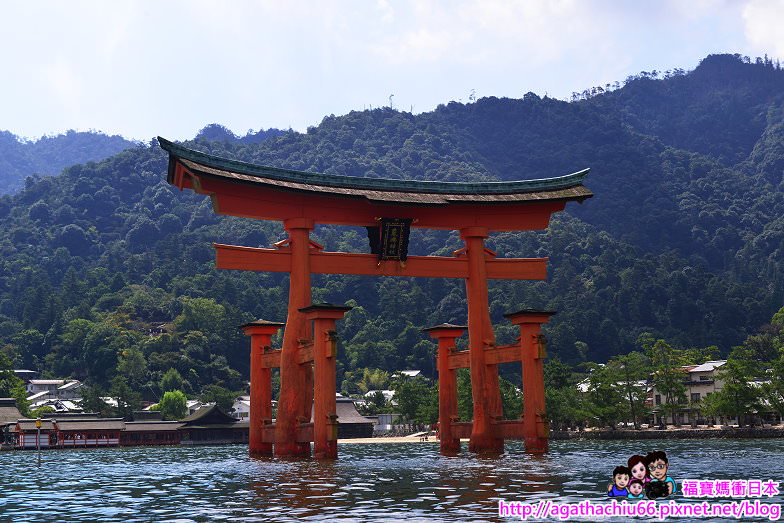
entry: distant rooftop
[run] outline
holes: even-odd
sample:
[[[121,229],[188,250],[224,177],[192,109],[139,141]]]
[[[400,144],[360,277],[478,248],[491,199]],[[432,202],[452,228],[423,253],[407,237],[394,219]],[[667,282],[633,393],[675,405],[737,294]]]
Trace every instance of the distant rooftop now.
[[[14,422],[22,417],[16,405],[16,400],[13,398],[0,398],[0,424]]]
[[[719,367],[723,366],[726,362],[726,360],[714,360],[712,361],[708,361],[702,364],[689,369],[689,372],[709,372],[714,370]]]
[[[48,391],[41,391],[39,392],[27,397],[27,400],[32,402],[38,400],[38,399],[48,395],[51,393]]]

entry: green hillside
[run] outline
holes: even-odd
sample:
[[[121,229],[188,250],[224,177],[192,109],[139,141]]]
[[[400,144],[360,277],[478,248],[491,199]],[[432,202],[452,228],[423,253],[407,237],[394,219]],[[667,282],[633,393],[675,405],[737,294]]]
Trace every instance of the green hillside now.
[[[693,72],[629,78],[626,85],[569,102],[527,94],[521,99],[485,98],[469,104],[450,103],[420,116],[384,108],[328,118],[305,133],[276,132],[253,139],[239,139],[220,126],[209,126],[187,146],[243,161],[317,172],[402,179],[475,181],[550,177],[592,167],[586,184],[597,196],[580,205],[570,204],[544,232],[493,234],[487,245],[504,257],[551,257],[548,282],[494,282],[490,288],[491,314],[501,343],[511,342],[516,334],[501,315],[527,306],[559,309],[547,330],[550,354],[569,362],[600,361],[630,350],[644,331],[686,347],[717,345],[724,354],[760,328],[782,304],[782,249],[784,245],[784,141],[784,73],[771,63],[746,63],[738,56],[707,57]],[[214,270],[213,242],[265,247],[284,237],[280,224],[213,215],[209,199],[165,184],[166,155],[154,144],[131,148],[99,162],[70,166],[58,176],[30,180],[18,194],[0,197],[0,349],[20,366],[89,379],[106,387],[117,374],[138,390],[152,391],[165,372],[176,368],[192,392],[212,383],[237,391],[247,374],[248,343],[236,326],[256,317],[285,322],[287,280],[281,275]],[[368,367],[389,370],[417,367],[432,376],[434,346],[419,329],[443,322],[466,322],[463,281],[317,275],[312,299],[342,303],[353,299],[356,306],[341,324],[340,382],[344,373]],[[329,250],[369,252],[363,228],[321,226],[312,236]],[[462,246],[456,233],[414,230],[409,253],[445,255]],[[166,334],[151,336],[148,331],[161,325]]]
[[[72,130],[63,134],[43,137],[33,141],[22,140],[8,131],[0,131],[0,194],[16,192],[24,186],[25,178],[32,175],[46,176],[58,174],[66,166],[100,160],[137,145],[117,135],[111,136],[94,132],[77,132]]]

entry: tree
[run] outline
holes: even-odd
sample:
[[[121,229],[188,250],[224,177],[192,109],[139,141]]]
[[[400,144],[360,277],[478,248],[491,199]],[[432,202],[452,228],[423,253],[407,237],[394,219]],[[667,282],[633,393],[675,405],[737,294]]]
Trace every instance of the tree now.
[[[359,391],[363,394],[373,390],[385,390],[389,386],[390,380],[390,376],[388,372],[378,369],[374,369],[364,368],[362,376],[358,381],[357,384]]]
[[[512,383],[502,377],[499,377],[499,386],[502,404],[503,415],[505,419],[519,419],[523,411],[523,394],[521,390]]]
[[[661,405],[662,414],[671,416],[675,425],[680,425],[679,413],[682,405],[686,403],[686,387],[684,383],[685,376],[682,367],[687,363],[681,351],[674,348],[662,339],[654,341],[650,335],[644,334],[641,338],[643,348],[651,363],[652,380],[656,390],[665,397]]]
[[[102,398],[105,394],[103,390],[98,386],[90,386],[86,385],[80,388],[80,393],[82,397],[80,404],[82,411],[86,413],[96,413],[101,417],[109,417],[112,413],[112,409]]]
[[[30,417],[29,407],[29,403],[26,398],[27,394],[23,381],[14,374],[13,370],[13,366],[10,360],[4,353],[0,352],[0,397],[10,398],[11,397],[16,399],[16,404],[19,411],[26,417]]]
[[[50,406],[47,405],[31,410],[30,415],[31,418],[36,418],[45,417],[45,415],[49,413],[56,412],[56,409]]]
[[[47,220],[51,215],[51,210],[47,204],[43,201],[39,200],[39,201],[32,205],[29,210],[29,217],[33,220]]]
[[[126,379],[119,375],[112,379],[112,384],[110,392],[110,396],[117,402],[116,413],[117,416],[130,420],[133,418],[133,411],[138,410],[141,406],[141,395],[130,387]]]
[[[401,414],[403,418],[411,422],[432,423],[435,421],[423,421],[423,419],[430,419],[432,413],[431,411],[433,390],[424,378],[417,376],[415,377],[402,377],[397,379],[393,386],[395,391],[394,400],[397,404],[395,408],[396,412]],[[435,392],[436,410],[435,418],[437,421],[437,391]]]
[[[157,239],[160,234],[158,226],[147,217],[142,216],[128,232],[126,236],[126,240],[132,252],[139,252],[144,250],[150,241]]]
[[[178,390],[165,392],[158,405],[164,419],[171,420],[179,420],[188,415],[187,399],[184,393]]]
[[[83,345],[79,353],[82,367],[93,381],[105,386],[114,372],[117,362],[117,352],[112,346],[121,334],[119,328],[106,322],[102,322],[97,324],[87,333],[83,341]]]
[[[462,368],[457,370],[458,413],[461,421],[471,421],[473,418],[473,401],[470,372],[469,369]]]
[[[617,385],[623,390],[628,410],[626,411],[627,419],[632,419],[636,429],[640,429],[640,420],[644,414],[647,391],[646,381],[650,374],[650,366],[646,357],[641,352],[631,352],[627,354],[615,357],[607,363],[608,371],[617,377]]]
[[[583,426],[590,416],[587,407],[586,402],[578,392],[575,385],[562,387],[545,387],[546,410],[548,418],[553,427],[557,429],[563,429],[575,426],[582,430]]]
[[[177,370],[173,368],[169,368],[162,377],[159,383],[160,388],[163,393],[175,390],[183,390],[185,381]]]
[[[723,387],[718,391],[708,396],[709,400],[706,405],[711,414],[731,418],[736,418],[740,427],[744,426],[746,418],[751,418],[751,413],[761,409],[760,399],[761,390],[751,382],[759,375],[759,364],[754,358],[754,350],[736,347],[731,353],[717,378],[723,381]]]
[[[17,333],[12,337],[11,342],[18,347],[19,353],[21,355],[23,368],[38,367],[45,353],[45,345],[44,347],[45,338],[44,334],[35,329],[27,329]]]
[[[75,256],[83,255],[91,245],[91,243],[84,231],[80,226],[73,224],[67,224],[61,231],[59,239],[61,245],[67,248],[70,253]]]
[[[147,364],[143,353],[135,347],[131,347],[121,352],[118,358],[117,372],[127,378],[132,387],[138,390],[146,381],[148,373]]]
[[[767,382],[762,384],[762,396],[778,415],[780,420],[784,420],[784,350],[777,359],[772,362],[772,368],[767,370]]]
[[[437,384],[433,384],[426,388],[426,393],[422,398],[417,408],[416,415],[414,419],[418,424],[431,425],[437,422],[439,418],[439,409],[438,386]]]
[[[217,385],[207,385],[202,390],[200,398],[203,403],[214,403],[225,412],[230,413],[233,411],[234,402],[239,393]]]
[[[588,379],[587,409],[591,416],[597,421],[599,426],[606,426],[614,429],[619,421],[624,418],[625,410],[625,398],[622,389],[618,384],[619,377],[613,368],[608,366],[590,363],[591,372]]]
[[[191,298],[185,297],[181,299],[182,307],[182,314],[175,319],[175,324],[179,332],[194,331],[200,331],[204,333],[210,333],[222,329],[226,312],[224,307],[213,300],[209,298]]]
[[[550,387],[559,388],[574,386],[575,382],[573,378],[573,374],[572,367],[564,363],[557,355],[545,361],[543,368],[544,379],[545,385]]]
[[[587,410],[586,400],[583,395],[578,393],[575,376],[571,367],[556,356],[544,362],[545,399],[547,416],[553,427],[557,429],[563,429],[576,426],[581,430],[590,416]]]
[[[12,364],[9,358],[4,353],[0,352],[0,397],[11,397],[11,391],[18,385],[24,382],[14,374]]]
[[[381,390],[377,390],[366,397],[366,401],[364,405],[358,404],[358,409],[361,409],[363,415],[374,416],[380,413],[388,412],[390,406]]]

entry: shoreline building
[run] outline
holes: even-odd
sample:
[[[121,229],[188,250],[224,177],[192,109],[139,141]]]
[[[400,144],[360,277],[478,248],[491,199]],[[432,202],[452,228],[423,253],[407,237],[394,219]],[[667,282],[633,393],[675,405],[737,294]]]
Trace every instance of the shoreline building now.
[[[690,365],[679,367],[685,376],[683,382],[686,388],[685,397],[679,402],[678,423],[683,424],[703,425],[708,424],[709,420],[701,410],[700,403],[708,395],[722,390],[724,383],[720,376],[721,368],[727,360],[712,360],[699,365]],[[652,407],[652,423],[656,425],[676,424],[671,414],[664,415],[662,405],[666,404],[666,396],[654,386],[651,391]]]

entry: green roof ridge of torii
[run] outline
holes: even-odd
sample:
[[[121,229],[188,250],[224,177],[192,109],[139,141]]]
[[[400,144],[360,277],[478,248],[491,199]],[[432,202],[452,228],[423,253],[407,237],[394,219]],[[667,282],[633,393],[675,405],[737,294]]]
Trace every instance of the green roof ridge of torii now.
[[[260,165],[224,158],[188,148],[158,136],[159,146],[173,156],[215,169],[230,171],[253,177],[272,179],[281,181],[322,186],[381,191],[389,191],[434,194],[474,194],[479,195],[510,194],[554,190],[580,186],[591,169],[587,168],[571,174],[551,178],[528,180],[493,182],[458,182],[403,180],[380,178],[370,178],[307,172]],[[173,174],[170,170],[168,178],[171,184]],[[590,193],[581,197],[590,197]]]

